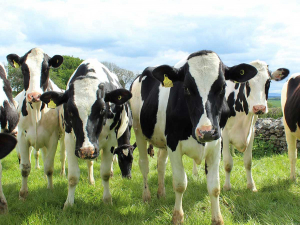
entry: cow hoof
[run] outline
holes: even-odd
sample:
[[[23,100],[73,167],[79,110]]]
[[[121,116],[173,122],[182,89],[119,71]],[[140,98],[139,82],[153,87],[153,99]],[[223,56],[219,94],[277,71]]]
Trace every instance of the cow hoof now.
[[[73,206],[74,205],[68,202],[65,202],[63,209],[64,211]]]
[[[103,198],[103,201],[105,204],[112,205],[112,197],[110,196],[111,197],[107,197]]]
[[[161,189],[158,189],[157,194],[157,198],[165,198],[166,197],[165,188]]]
[[[61,171],[60,174],[60,176],[65,177],[66,177],[66,175],[65,171]]]
[[[2,199],[0,199],[0,214],[4,214],[8,213],[8,206],[6,200]]]
[[[212,225],[223,225],[224,223],[222,217],[220,218],[222,219],[216,220],[212,220]]]
[[[19,199],[23,201],[25,201],[28,195],[28,191],[20,191],[19,194]]]
[[[146,202],[150,202],[151,200],[151,195],[149,190],[148,189],[144,191],[143,194],[143,201]]]
[[[110,173],[110,177],[112,178],[114,174],[112,170]]]
[[[227,186],[228,185],[224,185],[223,188],[224,191],[230,191],[231,189],[231,185]]]
[[[93,180],[89,179],[89,184],[91,185],[95,185],[95,180]]]
[[[183,211],[174,210],[172,219],[172,223],[176,225],[178,225],[183,224],[184,220],[184,215]]]
[[[255,186],[254,184],[254,186],[250,184],[251,185],[247,185],[247,188],[253,192],[257,192],[257,190]]]
[[[296,176],[292,175],[290,177],[291,182],[292,181],[296,181]]]

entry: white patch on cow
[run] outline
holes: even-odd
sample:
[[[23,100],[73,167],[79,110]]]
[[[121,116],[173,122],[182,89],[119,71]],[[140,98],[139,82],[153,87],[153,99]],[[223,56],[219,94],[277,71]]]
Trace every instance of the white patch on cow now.
[[[128,149],[124,149],[123,152],[123,153],[126,157],[127,155],[128,157],[129,151]]]
[[[125,131],[128,126],[129,120],[127,113],[125,109],[125,108],[124,106],[122,111],[121,118],[121,124],[118,131],[117,138],[121,137]]]
[[[174,68],[178,68],[178,69],[182,67],[187,61],[188,55],[175,64]]]
[[[220,60],[218,56],[214,53],[208,53],[207,55],[195,56],[188,60],[189,68],[191,75],[195,80],[199,93],[202,99],[202,101],[204,112],[200,119],[199,123],[197,125],[196,129],[201,127],[202,126],[212,126],[212,123],[207,116],[205,105],[208,99],[208,95],[213,84],[218,78],[219,74],[219,70]]]
[[[97,94],[98,86],[100,82],[96,79],[86,79],[82,80],[75,80],[74,83],[74,102],[77,108],[79,115],[80,118],[83,124],[84,141],[82,147],[93,147],[93,145],[89,140],[87,131],[86,127],[87,125],[88,117],[90,116],[92,108],[91,107],[95,102],[97,99]]]
[[[8,100],[8,99],[5,93],[3,88],[4,86],[4,82],[0,77],[0,107],[4,106],[3,105],[5,100],[9,101]]]
[[[37,92],[39,93],[43,93],[43,91],[40,86],[41,74],[42,67],[42,63],[44,59],[44,53],[42,49],[38,48],[35,48],[31,50],[31,51],[28,55],[26,61],[26,63],[29,69],[29,74],[30,78],[29,83],[29,87],[27,91],[27,93]]]

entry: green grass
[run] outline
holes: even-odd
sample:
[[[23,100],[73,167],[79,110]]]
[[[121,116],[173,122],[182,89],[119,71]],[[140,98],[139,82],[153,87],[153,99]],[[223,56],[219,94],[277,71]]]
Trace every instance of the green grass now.
[[[279,99],[274,99],[276,98],[272,99],[268,99],[268,101],[269,107],[274,108],[281,108],[281,100]]]
[[[80,161],[81,177],[75,193],[75,206],[64,211],[62,210],[67,194],[68,183],[66,178],[60,176],[59,150],[55,158],[54,185],[54,190],[47,190],[47,180],[43,174],[43,170],[32,169],[28,180],[29,192],[28,199],[24,203],[18,199],[19,191],[21,184],[21,177],[16,152],[14,151],[2,161],[3,169],[3,175],[2,179],[4,192],[9,206],[9,214],[0,216],[0,224],[170,224],[175,198],[172,188],[172,175],[169,161],[166,173],[166,199],[158,200],[156,196],[157,186],[156,156],[149,159],[150,163],[149,184],[152,196],[152,201],[146,205],[142,200],[142,177],[138,165],[138,151],[134,152],[134,160],[131,180],[122,179],[120,171],[117,165],[114,166],[114,177],[110,180],[110,184],[113,201],[113,205],[105,205],[102,200],[103,190],[100,177],[100,161],[94,163],[94,171],[96,183],[94,187],[88,184],[86,162]],[[253,176],[258,189],[258,193],[253,193],[246,189],[246,178],[243,163],[242,154],[236,154],[231,178],[232,190],[228,192],[221,191],[220,200],[220,205],[225,224],[300,224],[300,183],[289,181],[290,167],[287,155],[269,155],[253,158]],[[183,157],[188,180],[188,186],[183,198],[183,206],[186,224],[210,224],[211,218],[210,201],[207,191],[203,164],[200,168],[199,177],[193,177],[192,172],[193,161],[189,158]],[[222,162],[221,161],[220,170],[221,188],[223,185],[225,176]],[[300,168],[299,160],[296,167]]]

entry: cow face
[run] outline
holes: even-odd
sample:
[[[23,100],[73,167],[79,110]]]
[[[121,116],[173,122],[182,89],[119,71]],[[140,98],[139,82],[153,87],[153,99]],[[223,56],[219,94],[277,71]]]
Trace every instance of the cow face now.
[[[22,58],[15,54],[11,54],[6,57],[11,66],[16,67],[21,67],[22,72],[24,79],[24,87],[26,94],[26,101],[30,103],[40,102],[40,98],[41,94],[45,92],[48,86],[49,77],[49,73],[50,67],[58,68],[63,62],[63,57],[59,55],[52,56],[52,58],[45,54],[41,48],[35,48],[27,52]]]
[[[64,93],[54,92],[46,92],[41,96],[41,100],[47,104],[54,104],[57,106],[64,103],[64,116],[66,127],[66,132],[71,132],[72,129],[76,137],[76,144],[75,155],[80,158],[85,159],[93,159],[99,156],[99,146],[98,139],[106,120],[107,110],[107,103],[109,102],[117,105],[121,105],[131,98],[131,93],[124,89],[119,89],[106,93],[103,84],[99,84],[99,80],[97,78],[89,76],[81,76],[69,85],[69,89]]]
[[[126,178],[131,179],[131,171],[133,159],[133,151],[135,150],[136,146],[136,144],[132,146],[132,145],[125,144],[123,145],[118,147],[112,151],[113,154],[117,154],[118,158],[119,165],[122,175],[123,178]]]
[[[221,115],[229,110],[224,96],[226,85],[225,80],[231,80],[237,82],[244,82],[252,78],[256,75],[257,71],[253,66],[246,64],[242,64],[232,67],[226,67],[219,58],[216,53],[209,51],[201,51],[191,54],[188,58],[186,63],[181,68],[177,69],[165,65],[158,67],[153,70],[153,75],[165,86],[172,86],[172,82],[176,81],[183,82],[184,91],[184,95],[188,108],[190,117],[193,127],[192,136],[199,142],[209,142],[217,139],[221,137],[220,124],[222,128],[226,123],[221,122]]]
[[[258,74],[252,79],[246,82],[245,87],[246,85],[246,93],[243,93],[244,96],[245,94],[246,102],[248,105],[249,113],[259,114],[263,114],[268,112],[268,108],[267,103],[269,89],[271,80],[279,81],[283,79],[288,76],[289,70],[284,68],[280,68],[273,72],[268,69],[268,65],[262,61],[257,60],[250,63],[252,65],[258,70]]]

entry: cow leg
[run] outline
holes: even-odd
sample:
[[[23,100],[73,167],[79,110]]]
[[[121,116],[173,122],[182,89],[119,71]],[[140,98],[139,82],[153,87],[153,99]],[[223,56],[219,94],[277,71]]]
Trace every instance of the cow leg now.
[[[60,175],[63,176],[65,176],[66,175],[65,170],[66,153],[66,152],[64,140],[64,135],[62,135],[60,139],[60,154],[61,170]]]
[[[2,169],[1,160],[0,162],[0,214],[4,214],[8,212],[8,207],[6,199],[3,192],[2,185]]]
[[[39,148],[38,150],[34,149],[34,153],[35,163],[35,169],[40,169],[39,160]],[[34,147],[29,147],[32,148]]]
[[[68,134],[66,132],[65,137],[65,144],[67,152],[68,168],[68,195],[65,203],[64,204],[64,209],[65,209],[70,206],[73,206],[74,202],[74,198],[76,186],[78,184],[80,175],[80,171],[78,163],[78,159],[74,153],[75,145],[75,141],[73,137],[72,133]]]
[[[103,200],[105,203],[112,204],[112,197],[109,188],[109,181],[111,174],[111,166],[113,158],[113,154],[110,152],[110,148],[104,148],[103,150],[103,154],[101,160],[100,170],[100,174],[102,179],[103,191]]]
[[[252,152],[254,137],[254,129],[252,129],[251,134],[251,138],[249,144],[246,149],[244,153],[244,158],[243,156],[244,161],[244,165],[246,170],[247,180],[247,188],[254,192],[258,192],[257,191],[254,180],[253,180],[251,168],[252,166]]]
[[[296,172],[295,174],[296,169],[297,151],[297,146],[296,148],[297,140],[295,136],[293,136],[293,135],[287,127],[285,126],[286,139],[288,146],[288,156],[290,161],[291,169],[290,179],[292,180],[296,180]]]
[[[93,185],[95,184],[94,176],[93,171],[93,167],[94,161],[90,160],[87,160],[88,174],[88,179],[90,184]]]
[[[159,149],[158,159],[157,161],[158,179],[158,187],[157,196],[158,198],[165,197],[166,193],[165,192],[165,183],[164,185],[165,174],[168,157],[168,154],[166,149]]]
[[[184,214],[182,206],[182,200],[184,191],[185,192],[187,185],[187,178],[183,165],[181,151],[177,149],[173,152],[168,147],[168,153],[170,160],[172,169],[173,179],[173,187],[175,194],[175,204],[172,219],[173,224],[182,224],[184,220]]]
[[[214,142],[207,143],[207,144],[206,148],[211,148],[207,150],[208,154],[206,157],[205,163],[206,167],[207,175],[207,187],[211,202],[212,224],[216,225],[223,224],[223,219],[220,210],[219,200],[220,190],[219,169],[220,159],[221,153],[220,148],[221,150],[221,140],[219,139],[218,141]]]
[[[224,166],[226,178],[225,179],[225,183],[223,187],[224,190],[227,191],[231,190],[230,178],[230,174],[233,167],[233,160],[230,149],[229,141],[229,137],[226,129],[224,129],[222,137],[223,137],[223,151],[222,149],[223,156]]]
[[[139,152],[139,167],[141,172],[143,176],[144,187],[143,190],[143,200],[144,202],[148,202],[151,200],[151,196],[148,185],[147,178],[149,171],[149,165],[147,149],[147,142],[144,138],[141,132],[142,131],[139,131],[135,130],[136,137],[136,141]]]
[[[198,170],[197,165],[194,159],[193,161],[193,174],[194,176],[198,176]]]
[[[18,143],[20,154],[21,161],[20,162],[20,166],[22,178],[22,185],[19,194],[19,199],[21,200],[25,200],[28,195],[28,187],[27,183],[28,177],[30,173],[31,169],[30,156],[31,152],[27,142],[26,141],[23,137],[19,138],[18,139]]]

